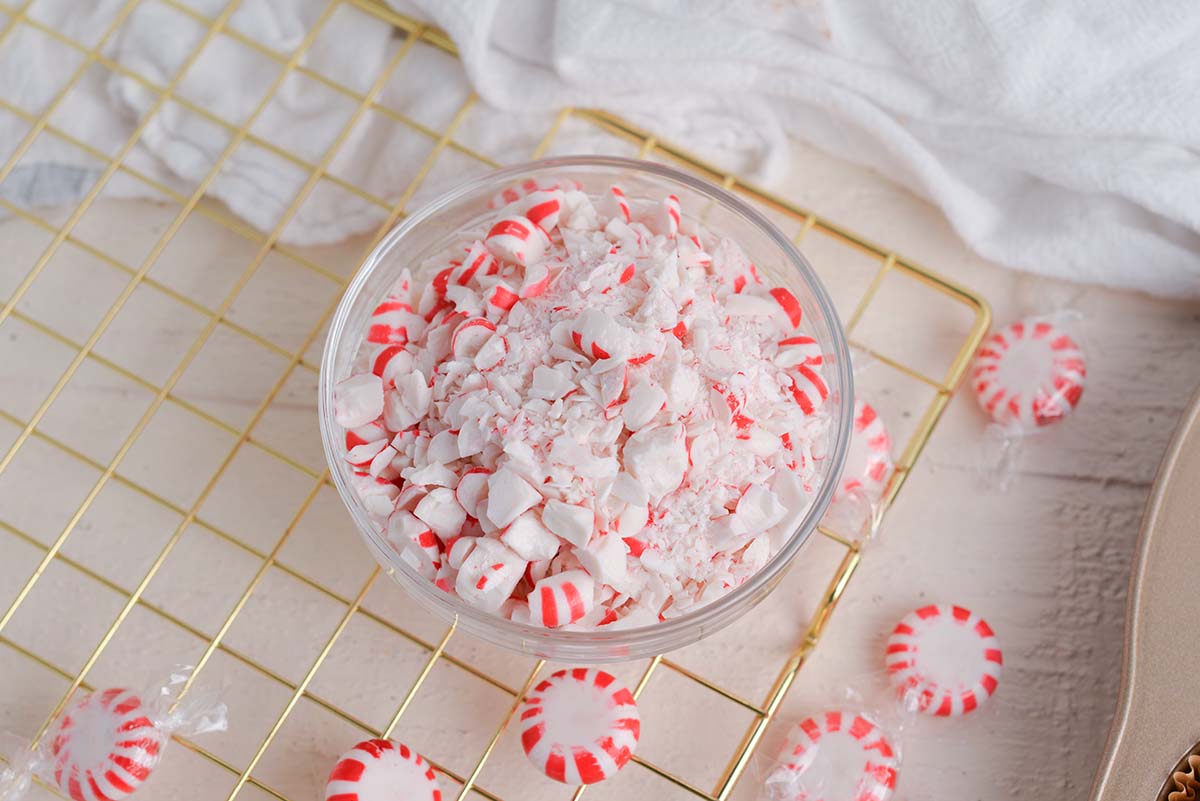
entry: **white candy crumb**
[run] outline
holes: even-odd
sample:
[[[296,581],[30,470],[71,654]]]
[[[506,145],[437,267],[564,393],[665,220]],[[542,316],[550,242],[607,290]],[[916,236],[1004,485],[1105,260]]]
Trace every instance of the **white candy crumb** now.
[[[335,420],[345,428],[354,428],[368,424],[377,419],[384,412],[384,397],[382,380],[377,376],[367,373],[353,376],[337,383],[334,393],[334,404]]]
[[[541,518],[544,525],[557,536],[578,547],[582,547],[586,545],[594,529],[594,512],[590,508],[566,503],[556,500],[549,500],[546,505]]]
[[[542,500],[541,494],[512,469],[502,468],[488,479],[488,495],[486,517],[493,525],[501,527],[508,526],[522,513],[534,506]]]

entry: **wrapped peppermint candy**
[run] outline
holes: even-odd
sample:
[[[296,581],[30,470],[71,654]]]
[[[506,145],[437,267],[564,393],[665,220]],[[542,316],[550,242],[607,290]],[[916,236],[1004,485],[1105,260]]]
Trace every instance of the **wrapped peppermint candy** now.
[[[980,407],[991,421],[987,434],[996,452],[989,456],[989,484],[1005,489],[1011,478],[1021,442],[1030,435],[1067,418],[1076,408],[1083,394],[1087,374],[1084,354],[1076,339],[1065,328],[1072,315],[1060,313],[1049,317],[1030,317],[1010,324],[994,332],[980,348],[971,374],[972,388]]]
[[[173,733],[191,736],[226,729],[226,706],[213,695],[192,690],[182,698],[179,693],[191,674],[191,667],[179,668],[164,681],[141,691],[120,687],[101,689],[75,697],[38,742],[21,750],[0,773],[0,801],[17,801],[26,795],[35,777],[55,786],[61,793],[75,801],[118,801],[136,792],[150,777]]]
[[[864,400],[856,399],[854,409],[854,425],[845,469],[835,499],[860,491],[875,502],[880,498],[892,473],[891,442],[887,427],[874,406]]]
[[[900,758],[889,737],[869,714],[851,709],[834,709],[800,721],[790,731],[781,756],[782,765],[767,777],[766,786],[768,798],[779,801],[796,801],[811,799],[826,801],[887,801],[895,787]]]
[[[1077,342],[1062,328],[1046,319],[1028,318],[1008,325],[990,336],[979,351],[972,375],[974,392],[981,407],[997,425],[1024,431],[1031,431],[1060,421],[1073,411],[1082,396],[1086,375],[1084,356]]]
[[[949,718],[972,713],[997,691],[1003,656],[995,633],[984,619],[959,605],[928,605],[914,610],[899,621],[887,641],[884,658],[888,681],[873,673],[865,683],[847,691],[839,706],[799,721],[788,732],[787,738],[764,782],[763,797],[772,801],[889,801],[901,773],[901,736],[913,716],[924,714]]]
[[[883,498],[895,468],[891,453],[891,438],[883,416],[871,401],[860,397],[855,399],[853,425],[845,465],[832,502],[823,519],[823,524],[843,536],[865,540],[873,536],[880,522]]]

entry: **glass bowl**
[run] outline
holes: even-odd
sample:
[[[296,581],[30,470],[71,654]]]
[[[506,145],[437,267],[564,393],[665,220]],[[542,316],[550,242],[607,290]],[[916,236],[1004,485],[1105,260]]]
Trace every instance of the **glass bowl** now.
[[[766,217],[738,198],[704,180],[655,163],[621,158],[581,156],[548,159],[503,169],[461,185],[415,212],[388,234],[370,254],[344,294],[332,322],[322,360],[319,387],[320,428],[329,468],[335,485],[371,552],[392,578],[423,605],[465,631],[504,648],[566,662],[595,663],[641,658],[686,646],[726,626],[758,603],[778,584],[786,568],[815,529],[830,501],[842,470],[851,435],[853,396],[848,344],[830,298],[809,263]],[[618,183],[630,198],[660,199],[672,193],[679,197],[685,216],[695,218],[711,232],[734,239],[747,253],[770,285],[789,287],[803,306],[805,331],[820,343],[825,358],[821,371],[831,391],[826,405],[832,417],[827,454],[818,467],[822,483],[808,511],[788,540],[756,574],[721,598],[681,615],[648,626],[618,630],[570,631],[521,624],[475,608],[436,587],[404,562],[369,518],[367,510],[350,483],[351,470],[345,459],[344,431],[333,418],[333,386],[348,375],[373,311],[404,267],[418,265],[445,249],[462,229],[477,227],[481,218],[497,213],[487,205],[501,190],[528,178],[575,179],[593,196]]]

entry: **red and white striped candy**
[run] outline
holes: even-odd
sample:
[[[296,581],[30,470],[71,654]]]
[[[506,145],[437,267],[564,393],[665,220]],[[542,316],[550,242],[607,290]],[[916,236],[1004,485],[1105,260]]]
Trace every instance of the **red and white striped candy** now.
[[[854,425],[845,470],[836,496],[841,496],[856,491],[864,492],[872,499],[878,498],[892,470],[890,437],[882,420],[872,406],[860,400],[856,400],[854,411]]]
[[[631,691],[606,672],[591,668],[575,668],[558,671],[539,683],[523,702],[520,714],[522,747],[532,763],[550,778],[571,785],[596,783],[611,777],[628,762],[636,748],[640,735],[640,718],[636,701]]]
[[[778,342],[779,350],[774,359],[775,363],[782,367],[791,367],[801,364],[812,366],[821,365],[823,361],[823,356],[820,346],[813,337],[805,335],[795,335],[783,338]]]
[[[563,193],[558,190],[538,190],[528,195],[521,205],[525,216],[544,231],[548,232],[557,226],[562,210]]]
[[[511,310],[520,298],[518,292],[516,291],[504,281],[498,281],[491,289],[487,297],[487,304],[498,312]]]
[[[706,269],[711,267],[712,263],[711,255],[706,252],[700,238],[694,234],[679,239],[677,246],[679,257],[679,262],[682,267],[688,268],[693,267]]]
[[[324,801],[441,801],[442,795],[434,770],[421,756],[404,744],[382,739],[373,739],[359,743],[341,756],[331,772],[326,787]]]
[[[632,220],[630,205],[624,192],[618,186],[610,186],[607,195],[603,196],[601,200],[602,212],[612,217],[622,219],[626,224]]]
[[[618,277],[618,284],[625,284],[632,280],[636,274],[636,265],[631,262],[623,268]]]
[[[498,540],[482,537],[477,539],[475,545],[463,561],[456,578],[455,589],[460,598],[478,608],[492,612],[498,612],[525,574],[528,563]]]
[[[414,363],[413,355],[408,351],[404,345],[384,345],[375,350],[371,355],[371,372],[381,378],[385,387],[394,385],[396,377],[413,369]]]
[[[488,275],[496,275],[499,271],[499,265],[496,259],[483,243],[476,241],[468,250],[466,255],[461,263],[453,265],[451,271],[447,277],[447,285],[467,286],[473,281]]]
[[[930,605],[916,610],[905,616],[895,628],[887,643],[886,662],[892,680],[904,697],[912,699],[920,711],[937,716],[958,716],[974,710],[995,692],[1003,662],[1002,653],[994,633],[986,621],[963,607]]]
[[[433,575],[442,565],[442,547],[438,537],[429,524],[408,510],[398,509],[389,516],[387,526],[387,537],[401,553],[408,551],[415,562],[414,567],[424,575]]]
[[[681,220],[681,214],[680,201],[676,195],[671,194],[663,201],[662,208],[665,225],[663,232],[669,239],[675,239],[678,233]]]
[[[404,345],[419,337],[424,327],[424,320],[401,295],[389,295],[372,312],[366,339],[369,343],[384,345]]]
[[[1016,423],[1028,429],[1053,423],[1069,414],[1079,402],[1083,391],[1086,372],[1084,356],[1074,339],[1057,327],[1048,322],[1029,319],[1011,324],[986,340],[977,357],[973,373],[974,390],[980,406],[1000,425]]]
[[[569,326],[570,335],[573,343],[580,352],[592,359],[605,359],[617,357],[623,349],[627,333],[613,318],[599,310],[590,308],[584,310]]]
[[[496,331],[496,325],[487,319],[481,318],[470,318],[457,325],[451,338],[451,352],[455,358],[464,359],[474,359],[484,345],[490,339]]]
[[[345,442],[347,450],[346,461],[353,466],[366,468],[371,462],[388,444],[391,435],[380,421],[376,420],[365,425],[345,431]]]
[[[494,196],[489,203],[489,208],[500,208],[539,191],[549,191],[553,190],[568,191],[581,189],[582,185],[577,181],[569,179],[544,178],[540,181],[530,178],[505,188]]]
[[[528,195],[542,188],[536,180],[530,178],[505,188],[492,197],[489,203],[489,208],[500,208],[515,202]]]
[[[790,732],[780,759],[785,764],[768,778],[768,784],[783,788],[786,792],[777,796],[808,801],[886,801],[895,787],[899,763],[897,755],[882,729],[868,717],[858,712],[833,710],[801,721]]]
[[[549,264],[543,262],[526,267],[519,293],[520,298],[536,297],[545,293],[550,286],[554,275]]]
[[[362,470],[355,470],[351,475],[350,482],[351,486],[359,496],[368,512],[385,519],[395,508],[395,501],[401,490],[390,480],[370,475],[368,471]]]
[[[824,402],[828,398],[829,390],[827,385],[816,369],[805,364],[801,364],[796,366],[789,376],[791,383],[788,390],[805,415],[812,415]]]
[[[477,519],[481,517],[481,507],[487,498],[487,480],[492,471],[482,467],[473,467],[461,476],[455,492],[455,497],[469,516]]]
[[[787,323],[794,329],[800,326],[802,319],[802,309],[798,300],[790,290],[782,287],[774,287],[767,291],[779,306]]]
[[[526,217],[517,215],[503,217],[491,227],[484,241],[491,253],[501,260],[522,265],[534,264],[543,257],[549,245],[549,240],[545,232]]]
[[[136,791],[148,777],[160,758],[162,747],[167,743],[167,734],[150,719],[140,697],[128,689],[114,688],[90,693],[79,700],[64,713],[51,734],[51,752],[54,764],[54,779],[59,788],[74,801],[116,801]]]
[[[594,606],[594,579],[584,570],[567,570],[537,582],[527,598],[532,624],[550,628],[555,628],[581,620]]]
[[[709,267],[722,283],[731,286],[734,293],[740,293],[751,283],[758,285],[763,283],[754,264],[740,247],[735,242],[723,237],[716,245],[709,257]],[[697,236],[690,237],[696,247],[703,250],[701,242]]]

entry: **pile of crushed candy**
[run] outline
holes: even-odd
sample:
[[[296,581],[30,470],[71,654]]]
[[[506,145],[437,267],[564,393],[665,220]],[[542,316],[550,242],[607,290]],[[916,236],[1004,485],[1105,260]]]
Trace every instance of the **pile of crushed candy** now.
[[[404,272],[373,313],[351,376],[335,385],[335,418],[344,429],[353,486],[380,531],[414,571],[475,607],[516,621],[552,628],[638,627],[675,617],[711,602],[747,581],[792,536],[813,500],[831,428],[820,346],[801,330],[802,308],[790,290],[765,284],[749,257],[735,242],[709,233],[685,217],[674,194],[659,202],[629,198],[616,186],[599,196],[585,194],[575,182],[558,180],[516,185],[492,200],[495,211],[438,259]]]

